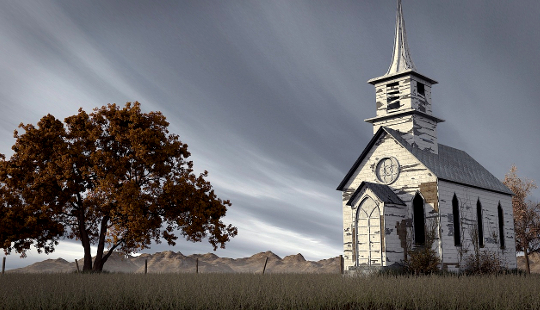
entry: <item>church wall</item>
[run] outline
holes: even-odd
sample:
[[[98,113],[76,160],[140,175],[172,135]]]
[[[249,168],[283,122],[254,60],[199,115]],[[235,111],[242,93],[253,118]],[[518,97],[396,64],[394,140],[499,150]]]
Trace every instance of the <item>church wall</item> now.
[[[400,173],[398,179],[393,183],[389,185],[407,206],[406,218],[399,214],[395,213],[389,208],[385,208],[385,225],[387,260],[400,261],[403,257],[403,243],[407,226],[412,228],[412,201],[415,195],[420,189],[420,185],[436,182],[436,177],[407,150],[389,135],[383,134],[369,152],[344,188],[343,195],[343,223],[344,257],[345,269],[354,265],[353,248],[352,227],[354,227],[354,214],[350,206],[345,205],[362,181],[381,183],[377,178],[375,172],[377,164],[381,159],[388,157],[395,157],[400,165]],[[438,213],[434,212],[437,200],[425,203],[426,218],[436,217]],[[399,221],[392,217],[401,217]]]
[[[441,230],[443,254],[443,264],[448,270],[457,271],[460,264],[463,266],[465,262],[465,257],[474,253],[474,248],[472,243],[470,231],[476,229],[477,220],[476,211],[477,202],[479,199],[482,206],[484,239],[485,246],[479,250],[498,253],[510,269],[516,268],[516,258],[513,216],[511,196],[440,180],[439,183],[439,201],[441,216]],[[454,225],[452,201],[455,192],[458,199],[460,214],[462,247],[454,246]],[[505,249],[500,249],[499,238],[499,232],[498,209],[499,201],[503,211],[505,242]]]
[[[396,263],[400,263],[404,258],[405,253],[404,248],[406,248],[406,239],[402,237],[406,234],[405,233],[406,225],[411,222],[407,219],[410,219],[408,212],[408,206],[385,204],[385,246],[386,262],[385,266],[390,266]]]
[[[383,116],[398,112],[407,111],[413,109],[427,114],[432,116],[431,84],[428,82],[418,77],[409,75],[390,80],[386,80],[383,82],[375,85],[376,98],[376,116]],[[424,92],[422,95],[418,90],[418,85],[420,82],[424,87]],[[393,100],[398,100],[399,104],[392,105]]]
[[[382,83],[375,85],[376,97],[376,116],[383,116],[397,112],[411,109],[411,80],[409,76],[405,76],[394,79],[385,81]]]
[[[411,82],[411,108],[425,113],[431,115],[432,113],[431,84],[420,78],[415,75]],[[424,84],[424,93],[423,95],[418,92],[418,83]]]
[[[379,213],[381,220],[381,229],[383,233],[381,234],[382,244],[382,250],[383,266],[389,266],[395,263],[400,263],[404,256],[403,248],[407,247],[404,238],[402,241],[397,229],[405,229],[404,223],[399,227],[389,227],[385,223],[402,223],[407,217],[407,206],[391,204],[385,204],[369,189],[357,196],[353,204],[349,207],[351,219],[350,221],[351,225],[348,229],[351,234],[351,241],[352,249],[351,254],[353,265],[354,265],[355,254],[360,252],[365,253],[368,249],[369,245],[365,244],[358,244],[355,249],[355,236],[358,232],[353,230],[357,214],[364,200],[369,197],[374,200],[379,208]],[[365,223],[359,223],[355,229],[367,229]],[[361,260],[364,255],[359,254]]]
[[[413,142],[412,138],[413,128],[413,124],[412,115],[403,116],[398,118],[392,118],[377,122],[373,124],[374,134],[378,131],[381,126],[393,129],[405,134],[404,137],[407,141],[411,143]]]
[[[438,126],[436,122],[427,118],[416,115],[407,115],[402,117],[383,120],[373,124],[374,132],[375,134],[381,126],[393,129],[402,133],[402,136],[408,143],[417,145],[420,150],[428,149],[434,153],[438,153],[436,126]]]
[[[428,149],[433,153],[438,154],[438,148],[436,128],[437,124],[435,121],[422,117],[416,116],[414,120],[414,129],[413,127],[414,135],[414,142],[421,150]]]

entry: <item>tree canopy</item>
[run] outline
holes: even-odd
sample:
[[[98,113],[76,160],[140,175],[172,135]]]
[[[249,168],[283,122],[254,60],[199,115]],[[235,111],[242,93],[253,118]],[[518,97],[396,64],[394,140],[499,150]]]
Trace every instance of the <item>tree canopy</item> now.
[[[516,245],[516,251],[523,251],[526,261],[526,268],[528,274],[530,272],[529,254],[540,251],[540,204],[525,200],[533,189],[538,188],[533,180],[518,178],[516,166],[512,166],[510,171],[505,175],[504,184],[511,189],[514,194],[512,198],[512,202],[514,217],[514,225]]]
[[[221,247],[238,233],[236,227],[224,224],[221,220],[232,203],[217,197],[207,177],[207,171],[197,176],[193,171],[193,162],[187,160],[190,154],[177,135],[169,133],[167,119],[159,112],[142,113],[139,102],[125,104],[123,108],[113,104],[97,108],[90,114],[79,108],[78,114],[68,117],[62,122],[50,114],[43,117],[36,126],[29,124],[19,124],[24,133],[14,132],[15,143],[12,148],[14,153],[9,160],[0,153],[0,246],[8,254],[14,251],[24,256],[33,244],[39,252],[52,253],[62,238],[79,239],[84,249],[84,270],[101,271],[104,264],[113,251],[129,254],[149,247],[152,241],[159,243],[163,240],[173,246],[180,235],[195,243],[206,237],[214,249]],[[97,245],[96,259],[92,262],[90,245]]]

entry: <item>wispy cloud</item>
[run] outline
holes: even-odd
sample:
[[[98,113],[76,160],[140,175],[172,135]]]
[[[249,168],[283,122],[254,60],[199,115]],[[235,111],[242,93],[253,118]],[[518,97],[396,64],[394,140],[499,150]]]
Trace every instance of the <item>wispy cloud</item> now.
[[[35,123],[48,112],[61,119],[76,112],[80,106],[88,110],[111,102],[141,101],[145,111],[161,110],[171,124],[170,129],[188,144],[197,171],[207,170],[219,196],[232,201],[233,206],[224,220],[239,227],[239,235],[218,256],[240,257],[269,249],[283,256],[300,252],[312,260],[339,255],[342,247],[341,198],[335,188],[372,136],[372,127],[362,121],[375,115],[375,89],[365,81],[385,73],[390,61],[395,13],[395,2],[279,0],[241,2],[178,1],[174,2],[114,1],[68,2],[32,1],[7,2],[0,4],[0,106],[0,153],[10,153],[13,131],[20,122]],[[419,71],[439,81],[433,89],[433,114],[447,120],[438,127],[439,142],[463,149],[501,179],[514,162],[525,177],[540,180],[540,167],[537,163],[540,104],[539,72],[536,68],[540,38],[535,32],[540,6],[537,1],[495,2],[488,11],[481,2],[467,1],[437,2],[421,0],[403,4],[412,56]],[[212,251],[208,243],[194,244],[182,241],[174,248],[187,254]],[[53,256],[79,257],[82,251],[75,242],[63,242]],[[162,244],[152,246],[151,251],[171,249]]]

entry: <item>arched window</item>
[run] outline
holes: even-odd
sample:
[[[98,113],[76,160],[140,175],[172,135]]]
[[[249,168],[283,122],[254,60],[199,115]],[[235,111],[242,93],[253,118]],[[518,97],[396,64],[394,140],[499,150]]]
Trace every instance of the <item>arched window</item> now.
[[[384,228],[381,232],[381,219],[379,206],[377,204],[371,197],[366,197],[361,203],[358,209],[356,219],[356,246],[357,266],[365,265],[370,266],[381,266],[383,261],[382,256],[382,233],[384,233]]]
[[[498,213],[499,233],[500,248],[502,249],[505,249],[504,227],[504,224],[503,211],[499,201],[498,208]]]
[[[414,232],[415,244],[420,245],[425,244],[425,221],[424,206],[424,202],[422,198],[418,193],[413,200],[413,210]]]
[[[484,247],[484,238],[483,227],[482,210],[482,206],[480,202],[480,200],[478,200],[477,203],[477,219],[478,233],[478,237],[479,247]]]
[[[461,227],[459,209],[459,202],[457,198],[456,194],[454,194],[452,202],[453,212],[454,233],[454,245],[457,246],[461,246]]]

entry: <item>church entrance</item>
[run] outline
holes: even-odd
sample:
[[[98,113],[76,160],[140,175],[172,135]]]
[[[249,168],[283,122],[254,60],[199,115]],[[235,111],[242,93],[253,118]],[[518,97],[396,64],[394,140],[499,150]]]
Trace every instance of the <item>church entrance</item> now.
[[[380,212],[379,208],[373,199],[368,197],[361,204],[358,210],[356,223],[357,223],[356,232],[357,230],[357,266],[381,266],[382,262],[381,226]]]

